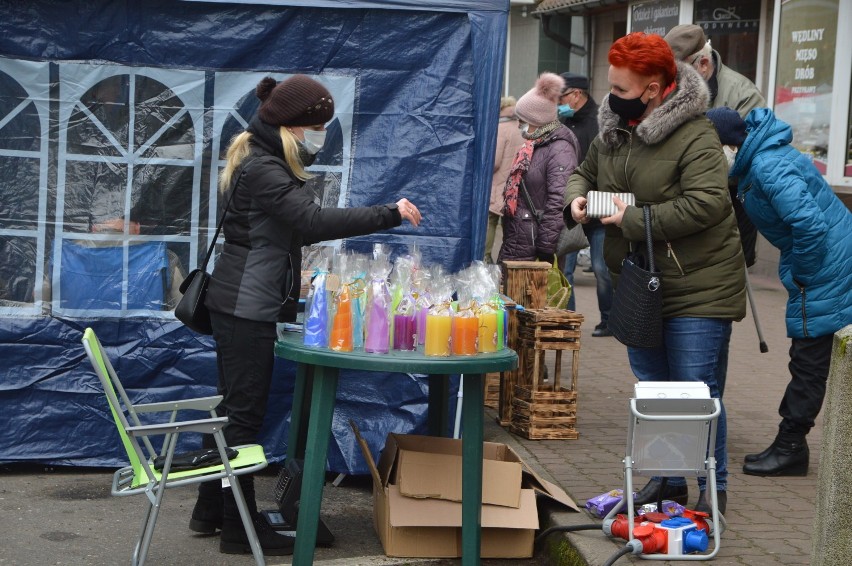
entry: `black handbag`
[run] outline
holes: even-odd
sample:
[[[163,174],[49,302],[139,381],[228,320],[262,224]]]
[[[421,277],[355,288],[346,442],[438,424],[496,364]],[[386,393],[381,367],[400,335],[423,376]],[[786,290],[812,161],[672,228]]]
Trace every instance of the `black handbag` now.
[[[214,250],[216,242],[221,231],[225,217],[235,194],[237,185],[245,170],[244,166],[237,177],[227,203],[218,223],[214,237],[209,247],[203,263],[199,268],[192,270],[181,284],[179,289],[183,296],[178,303],[174,311],[175,317],[192,330],[201,334],[212,335],[212,325],[209,311],[204,303],[211,275],[207,271],[207,266]]]
[[[662,292],[661,273],[655,269],[651,231],[650,207],[646,204],[643,208],[647,256],[635,251],[623,260],[621,273],[614,291],[608,326],[617,340],[628,347],[643,348],[660,347],[663,343]]]

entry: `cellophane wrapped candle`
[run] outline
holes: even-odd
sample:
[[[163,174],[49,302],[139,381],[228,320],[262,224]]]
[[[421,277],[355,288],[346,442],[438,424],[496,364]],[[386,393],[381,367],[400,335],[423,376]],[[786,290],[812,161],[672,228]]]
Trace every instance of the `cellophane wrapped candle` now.
[[[334,259],[334,270],[339,280],[338,287],[334,292],[334,300],[332,321],[329,339],[329,348],[336,351],[348,352],[353,350],[352,303],[351,292],[352,276],[349,264],[350,258],[349,254],[335,254]]]
[[[328,259],[322,259],[315,269],[310,291],[306,301],[307,309],[304,326],[304,345],[314,347],[328,347],[328,299],[326,287],[326,282],[328,274]]]
[[[451,356],[451,339],[453,315],[452,302],[453,287],[452,280],[448,277],[432,279],[432,296],[434,303],[429,309],[426,318],[424,353],[429,356]]]
[[[369,259],[366,255],[360,254],[353,254],[352,259],[352,266],[354,277],[350,290],[352,303],[352,316],[353,348],[356,350],[362,350],[364,346],[365,327],[364,323],[367,299],[367,286]]]
[[[458,309],[453,318],[452,329],[452,354],[457,355],[474,355],[478,352],[479,320],[477,312],[478,306],[473,298],[472,279],[472,273],[469,269],[459,272],[456,276],[456,288],[458,296]]]
[[[411,285],[414,298],[414,316],[417,322],[416,337],[416,345],[421,346],[426,343],[426,316],[432,303],[432,296],[429,287],[429,282],[431,278],[430,270],[421,268],[412,276]]]
[[[390,348],[389,319],[391,312],[391,297],[387,279],[391,269],[387,256],[378,258],[374,256],[370,269],[370,277],[367,289],[367,302],[365,322],[366,330],[364,348],[366,352],[379,353],[387,353]]]
[[[415,259],[409,255],[403,255],[396,259],[391,276],[391,293],[392,301],[391,305],[393,314],[391,328],[393,348],[397,350],[404,350],[409,351],[415,349],[416,321],[414,309],[414,300],[412,296],[411,281],[412,275],[415,271]],[[402,327],[398,329],[397,324],[398,322]]]

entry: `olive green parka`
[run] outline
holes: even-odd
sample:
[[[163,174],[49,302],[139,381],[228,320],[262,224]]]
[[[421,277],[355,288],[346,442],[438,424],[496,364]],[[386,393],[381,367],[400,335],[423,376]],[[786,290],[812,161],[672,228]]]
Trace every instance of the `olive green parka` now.
[[[739,320],[745,316],[745,265],[727,183],[727,163],[714,127],[702,114],[708,106],[709,90],[699,74],[687,64],[678,63],[676,88],[666,96],[663,103],[637,125],[628,127],[609,107],[608,96],[603,99],[598,115],[600,134],[593,142],[585,159],[568,181],[565,201],[569,203],[591,190],[634,193],[637,204],[626,209],[621,226],[607,225],[603,254],[615,285],[630,244],[646,249],[642,205],[650,204],[654,253],[657,269],[662,272],[663,300],[663,317],[698,317]],[[574,225],[569,204],[563,212],[568,227]]]

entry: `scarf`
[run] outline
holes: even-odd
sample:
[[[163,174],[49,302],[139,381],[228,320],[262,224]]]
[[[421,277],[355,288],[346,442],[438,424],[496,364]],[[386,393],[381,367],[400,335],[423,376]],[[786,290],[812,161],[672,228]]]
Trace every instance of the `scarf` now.
[[[504,190],[504,199],[505,203],[504,212],[510,216],[516,215],[520,183],[530,166],[535,147],[543,142],[549,134],[562,124],[558,120],[539,127],[531,133],[522,132],[522,136],[527,140],[515,155]]]

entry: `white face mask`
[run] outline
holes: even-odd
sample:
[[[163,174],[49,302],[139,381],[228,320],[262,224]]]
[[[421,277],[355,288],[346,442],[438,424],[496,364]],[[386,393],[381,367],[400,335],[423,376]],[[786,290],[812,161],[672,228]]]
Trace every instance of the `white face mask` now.
[[[304,143],[305,149],[311,154],[315,154],[321,150],[325,142],[326,136],[326,130],[319,131],[307,129],[304,132]]]
[[[738,148],[734,146],[723,145],[722,148],[727,160],[728,166],[728,172],[732,169],[738,152]]]

